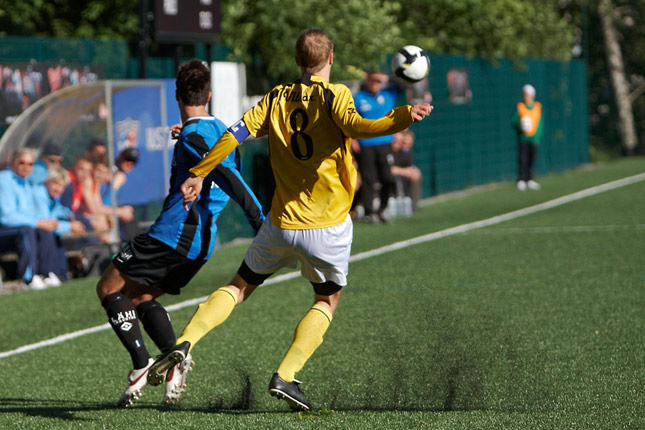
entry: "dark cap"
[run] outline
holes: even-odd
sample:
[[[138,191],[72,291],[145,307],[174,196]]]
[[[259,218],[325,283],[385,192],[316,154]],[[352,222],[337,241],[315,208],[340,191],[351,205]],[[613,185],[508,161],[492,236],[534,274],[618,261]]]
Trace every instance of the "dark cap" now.
[[[135,164],[138,162],[139,154],[138,150],[135,148],[129,147],[131,148],[127,148],[122,151],[119,157],[124,160],[134,162]]]
[[[57,144],[53,142],[49,141],[42,148],[41,152],[41,156],[45,156],[52,155],[60,156],[62,152],[61,149],[60,145]]]

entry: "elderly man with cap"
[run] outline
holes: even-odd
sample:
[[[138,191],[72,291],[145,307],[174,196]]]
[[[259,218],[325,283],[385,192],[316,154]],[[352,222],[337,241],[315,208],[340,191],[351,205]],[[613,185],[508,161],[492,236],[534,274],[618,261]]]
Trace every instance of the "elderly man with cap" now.
[[[528,188],[534,190],[539,190],[540,186],[537,182],[533,180],[533,168],[537,153],[537,148],[541,139],[543,127],[542,114],[542,106],[540,102],[535,101],[535,88],[531,85],[526,84],[523,88],[523,101],[517,103],[513,123],[517,131],[518,137],[518,179],[517,186],[519,190],[523,191]]]

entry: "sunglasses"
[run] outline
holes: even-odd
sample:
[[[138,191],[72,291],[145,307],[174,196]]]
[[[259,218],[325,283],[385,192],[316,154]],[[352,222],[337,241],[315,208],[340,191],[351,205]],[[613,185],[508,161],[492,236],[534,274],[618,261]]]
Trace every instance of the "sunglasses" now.
[[[48,156],[47,159],[50,163],[61,163],[62,159],[62,157],[58,156]]]

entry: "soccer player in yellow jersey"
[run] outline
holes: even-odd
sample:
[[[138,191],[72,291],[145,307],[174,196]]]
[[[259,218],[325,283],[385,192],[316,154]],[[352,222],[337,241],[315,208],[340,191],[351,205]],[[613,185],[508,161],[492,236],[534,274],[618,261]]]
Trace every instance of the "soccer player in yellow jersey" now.
[[[333,61],[333,44],[325,31],[310,28],[302,32],[296,43],[296,62],[302,72],[301,79],[293,83],[278,85],[255,106],[246,112],[241,120],[229,128],[202,161],[190,170],[193,175],[182,184],[185,208],[198,198],[204,177],[228,154],[248,136],[259,137],[268,135],[271,165],[277,183],[270,213],[248,250],[240,267],[230,284],[215,291],[200,305],[178,340],[175,348],[158,359],[149,370],[148,383],[155,385],[162,382],[166,371],[182,360],[199,339],[229,316],[234,307],[249,297],[256,287],[280,268],[301,263],[301,274],[314,286],[315,302],[296,327],[292,343],[269,384],[269,394],[286,400],[293,410],[311,410],[311,405],[300,390],[295,375],[322,342],[338,303],[341,290],[345,286],[353,233],[353,226],[349,213],[355,190],[356,174],[350,150],[351,139],[367,138],[398,132],[429,115],[433,107],[426,103],[395,108],[382,118],[373,120],[364,119],[356,112],[351,92],[345,85],[328,83]]]

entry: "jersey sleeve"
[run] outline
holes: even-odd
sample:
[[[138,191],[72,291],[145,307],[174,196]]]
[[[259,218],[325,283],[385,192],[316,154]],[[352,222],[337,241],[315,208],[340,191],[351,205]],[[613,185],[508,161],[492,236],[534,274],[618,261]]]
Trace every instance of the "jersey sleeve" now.
[[[37,207],[32,208],[35,210],[25,212],[20,209],[17,201],[21,198],[32,198],[28,195],[22,195],[21,191],[12,186],[11,181],[7,176],[3,176],[0,180],[0,195],[4,196],[0,200],[0,225],[7,227],[27,226],[35,228],[37,224],[37,219],[35,213],[38,209]]]
[[[245,139],[250,135],[257,138],[268,134],[268,117],[269,105],[272,93],[269,93],[259,102],[245,113],[242,119],[229,128],[219,139],[205,158],[189,171],[195,175],[205,177],[220,163]]]
[[[192,132],[186,136],[185,141],[185,147],[187,148],[187,152],[191,157],[195,161],[201,160],[205,154],[209,152],[210,147],[209,149],[208,145],[202,136],[196,132]]]
[[[263,214],[262,207],[258,200],[250,188],[243,179],[239,170],[219,164],[208,177],[212,179],[219,187],[237,203],[239,204],[252,228],[257,232],[265,219]]]
[[[410,126],[413,121],[411,111],[413,107],[407,105],[395,108],[379,119],[370,120],[364,118],[357,112],[352,94],[346,86],[338,86],[339,90],[335,91],[336,95],[332,108],[332,114],[334,121],[341,129],[345,135],[355,139],[363,139],[391,134],[401,131]]]
[[[238,141],[230,130],[227,130],[218,140],[206,157],[205,157],[196,165],[190,169],[190,172],[197,176],[205,177],[219,164],[239,145]]]

